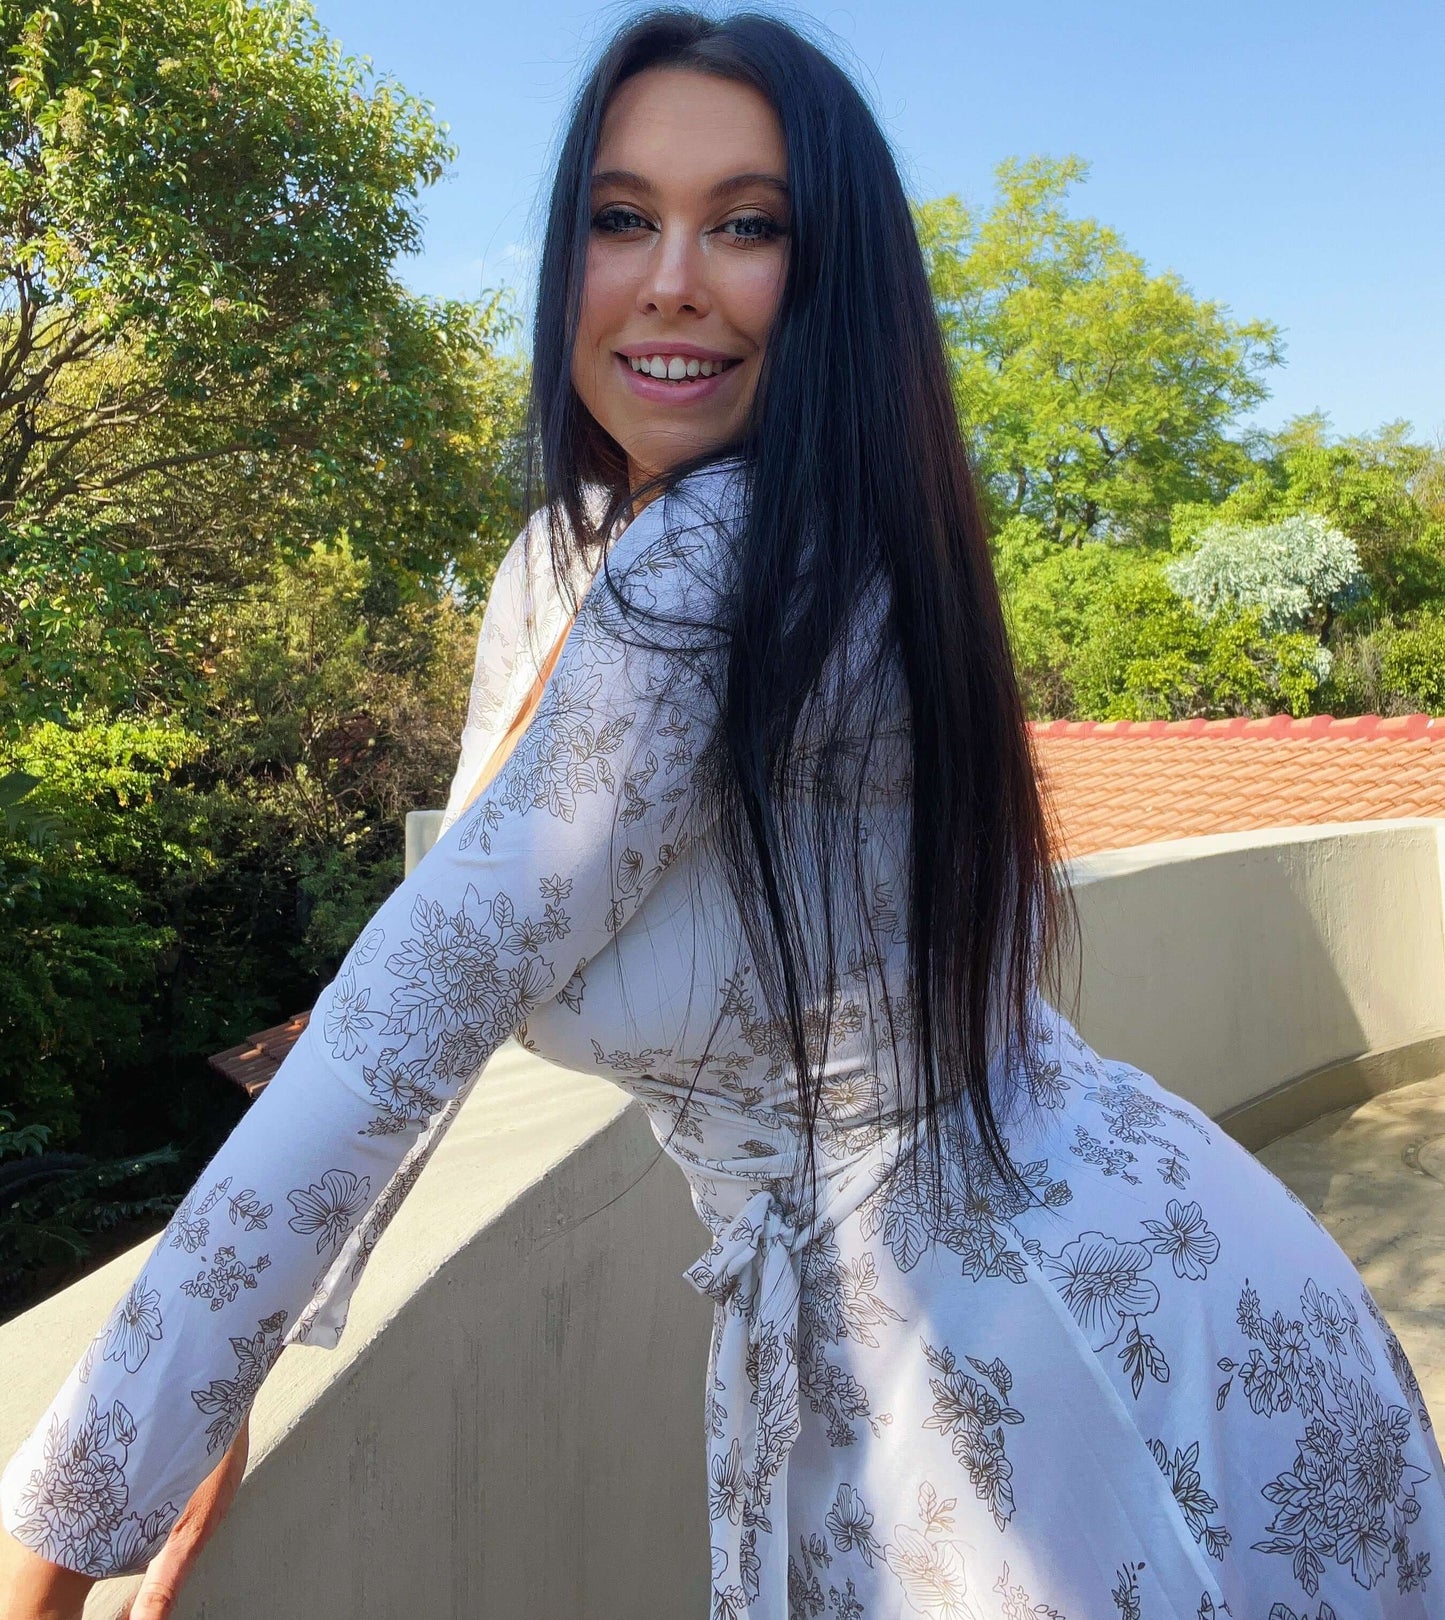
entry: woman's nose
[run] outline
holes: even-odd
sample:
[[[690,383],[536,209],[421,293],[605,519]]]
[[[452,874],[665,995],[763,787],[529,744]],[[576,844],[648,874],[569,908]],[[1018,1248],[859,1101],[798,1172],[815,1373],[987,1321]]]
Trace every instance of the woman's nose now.
[[[681,310],[705,315],[710,308],[705,255],[695,233],[687,229],[664,227],[644,260],[644,267],[638,291],[638,309],[665,317]]]

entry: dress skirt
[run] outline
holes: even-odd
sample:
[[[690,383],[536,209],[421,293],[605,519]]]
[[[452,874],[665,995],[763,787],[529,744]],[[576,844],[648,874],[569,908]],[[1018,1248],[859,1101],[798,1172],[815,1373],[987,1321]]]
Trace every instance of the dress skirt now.
[[[1038,1003],[1046,1050],[1009,1145],[1027,1189],[1008,1186],[979,1153],[958,1143],[939,1204],[896,1173],[859,1200],[847,1196],[807,1234],[754,1232],[771,1219],[762,1197],[739,1219],[754,1275],[737,1265],[737,1229],[692,1276],[720,1300],[705,1402],[713,1550],[712,1620],[764,1615],[792,1620],[1210,1620],[1418,1620],[1445,1614],[1442,1461],[1417,1381],[1397,1340],[1341,1248],[1290,1190],[1197,1109],[1130,1064],[1100,1058],[1057,1011]]]

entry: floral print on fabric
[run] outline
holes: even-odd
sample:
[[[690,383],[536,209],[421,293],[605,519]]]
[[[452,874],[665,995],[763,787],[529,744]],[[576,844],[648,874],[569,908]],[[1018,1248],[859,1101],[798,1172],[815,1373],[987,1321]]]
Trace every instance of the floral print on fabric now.
[[[294,1050],[192,1189],[0,1481],[4,1526],[45,1555],[100,1576],[140,1568],[236,1432],[286,1344],[336,1345],[366,1267],[385,1263],[383,1237],[503,1040],[626,1089],[683,1175],[712,1241],[685,1276],[712,1308],[713,1336],[700,1376],[698,1510],[711,1544],[706,1620],[1418,1620],[1445,1611],[1445,1470],[1409,1358],[1340,1250],[1297,1200],[1208,1119],[1141,1069],[1100,1055],[1041,996],[1033,998],[1034,1061],[992,1064],[1014,1180],[1000,1174],[960,1118],[941,1118],[938,1188],[908,1173],[918,1149],[906,1101],[917,1032],[906,963],[910,780],[906,712],[827,757],[867,764],[855,799],[861,916],[842,929],[839,980],[802,1017],[818,1075],[815,1203],[802,1196],[803,1141],[785,1022],[774,1017],[720,874],[712,782],[718,668],[625,613],[606,578],[592,578],[530,724],[488,789],[462,807],[571,613],[520,537],[503,563],[483,623],[466,738],[441,840],[362,931]],[[724,463],[648,506],[609,546],[606,568],[626,601],[700,624],[713,618],[739,482]],[[863,601],[840,677],[901,680],[874,642],[890,607],[883,588]]]
[[[922,1350],[930,1366],[943,1376],[929,1380],[935,1397],[933,1415],[924,1424],[948,1436],[955,1457],[964,1467],[979,1499],[986,1504],[998,1529],[1003,1530],[1015,1513],[1015,1501],[1010,1481],[1013,1470],[1005,1451],[1004,1425],[1021,1424],[1025,1416],[1008,1403],[1013,1377],[1001,1359],[986,1364],[971,1356],[966,1358],[973,1374],[960,1370],[950,1349],[935,1350],[925,1342]]]
[[[1353,1303],[1341,1289],[1325,1293],[1311,1276],[1299,1296],[1300,1316],[1288,1318],[1278,1309],[1265,1316],[1258,1291],[1246,1281],[1239,1298],[1235,1319],[1248,1344],[1247,1354],[1219,1359],[1219,1369],[1229,1375],[1216,1396],[1223,1410],[1237,1380],[1250,1409],[1260,1418],[1292,1420],[1295,1450],[1293,1467],[1262,1484],[1262,1495],[1277,1508],[1256,1550],[1289,1557],[1294,1576],[1307,1595],[1315,1595],[1327,1563],[1347,1568],[1358,1587],[1372,1588],[1391,1565],[1401,1593],[1422,1587],[1432,1571],[1430,1550],[1412,1551],[1411,1530],[1421,1517],[1420,1487],[1439,1480],[1406,1456],[1415,1424],[1411,1410],[1380,1391],[1375,1382],[1376,1362]]]
[[[46,1430],[38,1466],[22,1481],[14,1505],[14,1520],[6,1527],[25,1545],[44,1558],[84,1574],[96,1576],[142,1567],[163,1545],[180,1509],[169,1500],[141,1515],[130,1509],[126,1467],[137,1438],[136,1421],[120,1399],[103,1409],[92,1394],[72,1434],[71,1419],[53,1415]]]
[[[122,1362],[127,1372],[135,1373],[145,1360],[152,1342],[163,1337],[159,1291],[148,1288],[143,1275],[134,1282],[113,1316],[105,1337],[104,1355],[106,1359]]]
[[[640,635],[603,581],[587,591],[541,702],[507,764],[364,930],[318,1001],[305,1032],[169,1221],[134,1285],[0,1480],[0,1506],[11,1533],[97,1575],[126,1573],[154,1543],[149,1531],[192,1494],[234,1435],[285,1343],[337,1344],[353,1292],[379,1239],[494,1051],[550,999],[566,991],[577,1006],[580,970],[603,954],[707,823],[705,743],[712,730],[711,698],[701,671],[657,636]],[[711,611],[690,490],[644,512],[612,547],[609,560],[619,597],[688,620]],[[488,642],[495,653],[515,630],[500,599]]]
[[[1007,1185],[982,1153],[958,1139],[936,1206],[908,1178],[887,1173],[871,1192],[839,1194],[796,1253],[799,1303],[769,1318],[767,1337],[786,1351],[797,1320],[802,1428],[790,1451],[786,1561],[780,1570],[777,1477],[765,1512],[751,1511],[750,1414],[762,1397],[749,1378],[729,1379],[726,1354],[709,1369],[706,1408],[713,1520],[713,1612],[753,1617],[912,1614],[1015,1620],[1025,1616],[1268,1616],[1289,1598],[1269,1574],[1288,1513],[1319,1514],[1280,1473],[1279,1447],[1251,1442],[1252,1405],[1230,1419],[1225,1397],[1182,1406],[1174,1390],[1214,1390],[1209,1347],[1244,1328],[1259,1338],[1257,1365],[1236,1357],[1251,1387],[1294,1403],[1331,1383],[1306,1371],[1300,1340],[1313,1330],[1327,1350],[1349,1354],[1352,1334],[1376,1375],[1337,1393],[1337,1480],[1356,1501],[1356,1570],[1346,1557],[1318,1580],[1302,1554],[1293,1604],[1328,1601],[1343,1615],[1416,1617],[1441,1545],[1441,1469],[1407,1363],[1333,1240],[1255,1161],[1140,1071],[1099,1058],[1056,1013],[1040,1004],[1048,1041],[1039,1127],[1016,1121],[1008,1144],[1023,1185]],[[1235,1304],[1246,1268],[1258,1263],[1260,1207],[1290,1233],[1276,1267],[1304,1263],[1299,1323]],[[739,1140],[732,1175],[778,1162],[775,1131]],[[712,1095],[682,1161],[692,1174],[718,1135]],[[898,1394],[912,1382],[927,1395],[901,1433]],[[699,1208],[708,1213],[727,1181],[712,1163]],[[1102,1458],[1107,1482],[1091,1492],[1079,1469]],[[1082,1166],[1073,1150],[1081,1129],[1102,1150]],[[707,1264],[723,1262],[739,1228],[725,1229]],[[1385,1533],[1394,1559],[1389,1589],[1378,1571]],[[1020,1377],[1048,1398],[1038,1411],[1020,1393]],[[1073,1161],[1067,1180],[1055,1169],[1060,1153]],[[1429,1519],[1429,1547],[1414,1525]],[[819,1349],[824,1370],[806,1372]]]
[[[212,1380],[204,1390],[191,1390],[191,1398],[198,1410],[213,1419],[205,1428],[207,1454],[225,1450],[235,1437],[267,1374],[283,1348],[282,1330],[286,1319],[285,1311],[278,1311],[258,1322],[254,1334],[231,1337],[230,1344],[237,1366],[232,1377]]]

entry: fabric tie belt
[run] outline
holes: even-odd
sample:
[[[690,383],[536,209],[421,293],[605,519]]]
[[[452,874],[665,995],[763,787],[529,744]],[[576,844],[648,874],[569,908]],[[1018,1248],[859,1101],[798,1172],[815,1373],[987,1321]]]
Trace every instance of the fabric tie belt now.
[[[797,1345],[801,1274],[794,1257],[800,1246],[797,1225],[769,1188],[755,1192],[727,1230],[685,1274],[695,1288],[719,1307],[707,1392],[709,1444],[709,1509],[712,1521],[713,1611],[729,1617],[756,1608],[760,1615],[787,1620],[787,1457],[799,1432]],[[775,1555],[769,1510],[775,1490],[784,1533]]]
[[[820,1230],[840,1225],[892,1172],[915,1135],[910,1131],[888,1134],[856,1158],[830,1169],[815,1218],[800,1224],[770,1186],[755,1191],[708,1251],[683,1274],[717,1308],[706,1390],[710,1515],[712,1523],[712,1613],[715,1620],[788,1620],[787,1564],[788,1560],[787,1463],[800,1431],[800,1347],[801,1256]]]

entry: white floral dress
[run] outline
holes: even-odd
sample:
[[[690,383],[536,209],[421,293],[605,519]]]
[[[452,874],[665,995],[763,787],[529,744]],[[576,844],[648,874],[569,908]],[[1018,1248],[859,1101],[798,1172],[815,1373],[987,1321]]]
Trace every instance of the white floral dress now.
[[[715,1305],[715,1334],[700,1389],[712,1547],[711,1620],[1207,1620],[1420,1620],[1445,1614],[1445,1492],[1431,1422],[1401,1348],[1340,1249],[1284,1187],[1197,1110],[1127,1064],[1100,1058],[1042,998],[1035,1005],[1049,1062],[1005,1109],[1005,1132],[1030,1194],[1006,1187],[956,1132],[942,1201],[928,1208],[893,1169],[908,1146],[888,1043],[877,1038],[867,955],[847,951],[817,1128],[821,1202],[807,1211],[794,1195],[802,1145],[782,1031],[765,1016],[715,856],[708,778],[709,682],[665,644],[646,652],[619,640],[611,592],[592,584],[532,722],[499,774],[463,814],[456,811],[569,612],[526,568],[520,538],[498,578],[482,631],[469,732],[444,837],[364,930],[282,1069],[220,1148],[0,1482],[4,1527],[48,1558],[100,1577],[141,1568],[230,1441],[284,1343],[337,1344],[352,1290],[383,1231],[492,1053],[510,1034],[557,1063],[611,1078],[637,1097],[688,1180],[716,1242],[686,1275]],[[646,508],[612,544],[608,568],[673,612],[704,612],[722,574],[726,521],[666,539],[678,518],[735,511],[728,464]],[[883,769],[859,817],[872,920],[899,970],[907,796]]]

